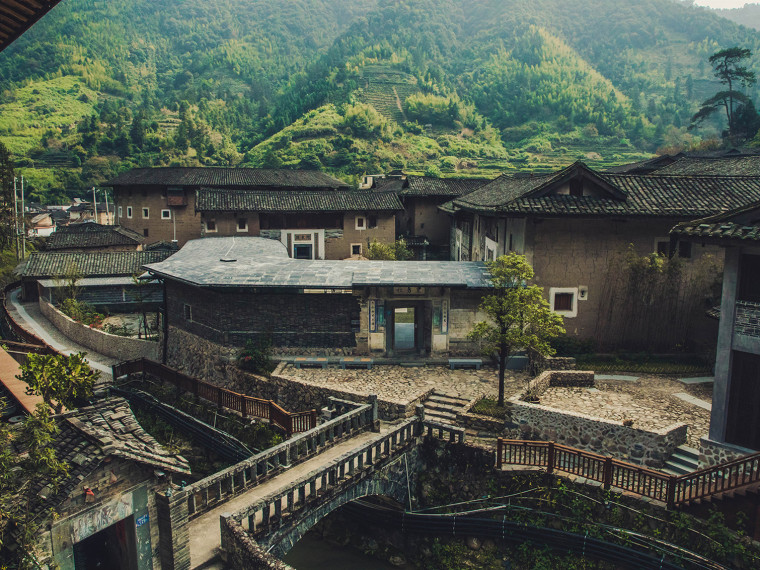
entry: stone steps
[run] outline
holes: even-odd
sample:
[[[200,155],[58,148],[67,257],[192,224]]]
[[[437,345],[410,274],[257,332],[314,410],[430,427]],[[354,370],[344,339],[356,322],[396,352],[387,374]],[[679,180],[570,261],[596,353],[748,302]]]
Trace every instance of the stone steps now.
[[[469,403],[469,400],[435,391],[424,402],[425,417],[430,420],[448,424],[456,424],[457,413],[463,411]]]
[[[698,470],[699,451],[685,445],[680,445],[665,463],[661,471],[673,475],[681,475],[690,473],[694,471]]]

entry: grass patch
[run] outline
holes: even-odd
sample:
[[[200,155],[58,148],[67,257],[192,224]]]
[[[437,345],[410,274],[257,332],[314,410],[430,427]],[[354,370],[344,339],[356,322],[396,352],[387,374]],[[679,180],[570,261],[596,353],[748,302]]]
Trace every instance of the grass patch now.
[[[499,419],[506,419],[507,409],[505,406],[499,406],[496,398],[490,397],[483,397],[475,403],[475,404],[470,410],[471,413],[493,417]]]

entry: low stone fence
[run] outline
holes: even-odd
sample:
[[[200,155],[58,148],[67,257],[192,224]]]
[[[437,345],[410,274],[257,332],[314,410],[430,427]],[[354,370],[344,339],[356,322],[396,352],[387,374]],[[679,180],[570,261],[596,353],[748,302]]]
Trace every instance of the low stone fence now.
[[[532,380],[525,392],[509,399],[513,422],[518,425],[521,439],[551,441],[604,455],[611,455],[634,463],[656,468],[660,467],[676,448],[686,442],[687,428],[686,424],[674,424],[657,431],[651,431],[571,411],[555,409],[525,400],[538,397],[551,386],[593,386],[593,372],[575,371],[547,371]]]
[[[113,335],[77,322],[56,309],[52,304],[40,299],[39,306],[42,313],[60,332],[73,341],[98,353],[121,360],[130,360],[144,357],[154,359],[158,358],[158,342]]]
[[[755,453],[757,451],[730,444],[714,441],[706,437],[700,438],[698,464],[700,469],[711,467]]]

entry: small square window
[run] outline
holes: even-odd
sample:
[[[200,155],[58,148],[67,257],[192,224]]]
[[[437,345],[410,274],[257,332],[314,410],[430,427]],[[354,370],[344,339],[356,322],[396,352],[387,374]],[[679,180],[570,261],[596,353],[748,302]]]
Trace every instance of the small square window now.
[[[355,220],[355,228],[358,230],[362,230],[366,229],[366,221],[365,217],[361,216],[357,216]]]
[[[377,216],[368,216],[367,221],[368,227],[369,229],[376,228],[377,226]]]
[[[208,232],[213,233],[217,231],[216,223],[215,220],[207,220],[205,223],[207,233]]]
[[[142,208],[142,218],[145,219],[149,219],[149,208]]]
[[[248,226],[247,219],[245,218],[239,218],[237,221],[237,231],[240,232],[247,232],[248,230]]]
[[[167,209],[162,209],[161,212],[161,218],[166,220],[171,219],[171,210]]]
[[[668,256],[669,252],[669,246],[670,242],[666,239],[655,239],[655,253],[664,256]]]
[[[127,206],[127,218],[132,218],[132,208],[131,206]]]
[[[192,309],[191,305],[187,304],[184,304],[184,317],[186,321],[191,322],[192,322]]]
[[[121,218],[123,217],[123,210],[122,206],[118,206],[118,217]]]
[[[678,256],[681,258],[692,258],[692,243],[687,241],[678,241]]]
[[[360,244],[351,244],[351,255],[361,255],[362,253],[362,244],[358,243]]]
[[[573,293],[556,293],[554,297],[554,302],[553,311],[572,311],[573,299]]]
[[[144,237],[149,237],[149,229],[144,227],[143,232]]]

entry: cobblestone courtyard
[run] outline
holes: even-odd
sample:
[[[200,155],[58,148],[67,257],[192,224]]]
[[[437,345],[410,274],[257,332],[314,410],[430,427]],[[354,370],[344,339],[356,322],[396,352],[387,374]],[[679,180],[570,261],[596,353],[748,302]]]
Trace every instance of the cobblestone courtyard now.
[[[687,394],[709,405],[712,395],[712,383],[684,384],[676,378],[667,376],[644,375],[634,381],[597,379],[595,388],[551,388],[542,395],[540,404],[614,421],[632,418],[636,427],[656,430],[678,423],[688,424],[688,445],[696,447],[700,437],[708,432],[710,410],[678,398],[675,394]],[[372,370],[354,369],[347,370],[311,368],[298,369],[287,364],[280,373],[323,387],[369,394],[376,393],[380,398],[400,402],[409,402],[432,390],[463,398],[472,399],[485,395],[495,395],[498,390],[498,372],[491,368],[476,370],[450,370],[444,366],[405,367],[377,364]],[[528,381],[527,374],[508,371],[505,384],[505,393],[508,398],[523,391]]]

